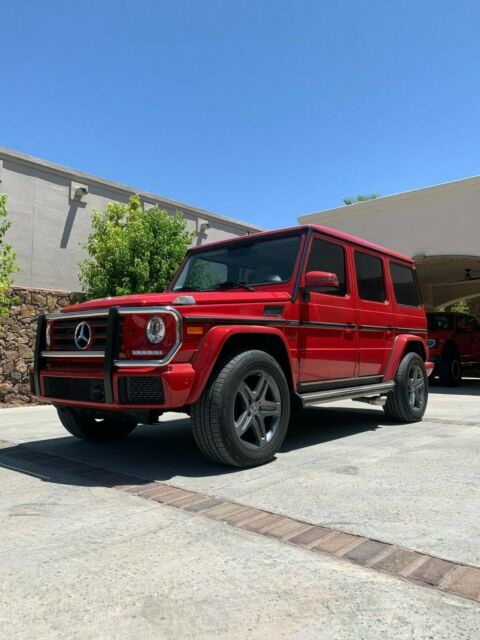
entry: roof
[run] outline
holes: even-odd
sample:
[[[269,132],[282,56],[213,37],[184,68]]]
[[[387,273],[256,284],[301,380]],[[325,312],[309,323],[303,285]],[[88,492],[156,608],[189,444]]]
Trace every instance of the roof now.
[[[261,238],[271,236],[288,234],[311,229],[334,238],[340,239],[348,243],[356,245],[376,252],[381,253],[408,263],[412,263],[415,261],[409,256],[389,249],[358,237],[329,227],[318,225],[302,225],[269,231],[264,231],[247,236],[214,242],[189,249],[189,254],[207,248],[242,242],[247,242],[252,239]]]
[[[128,195],[137,194],[144,200],[153,203],[162,203],[180,210],[184,208],[202,218],[219,220],[233,225],[240,226],[244,229],[260,231],[264,228],[248,223],[212,212],[184,203],[170,199],[160,195],[86,173],[64,166],[0,146],[0,158],[4,157],[9,158],[20,164],[34,166],[41,169],[46,172],[64,176],[90,184],[96,184],[105,187],[105,186],[124,193]]]
[[[384,196],[379,196],[373,199],[359,202],[347,206],[343,205],[333,208],[304,214],[298,217],[299,222],[305,224],[313,223],[317,216],[320,214],[327,220],[334,219],[345,214],[354,215],[363,215],[366,211],[370,212],[383,209],[386,205],[396,205],[403,206],[412,201],[420,201],[424,199],[429,199],[433,197],[444,198],[447,194],[452,193],[473,191],[476,192],[480,189],[480,176],[469,177],[419,188]]]

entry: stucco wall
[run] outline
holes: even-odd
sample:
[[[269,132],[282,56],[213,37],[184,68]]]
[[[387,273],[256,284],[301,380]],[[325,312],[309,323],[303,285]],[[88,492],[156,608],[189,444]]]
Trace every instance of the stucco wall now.
[[[91,228],[90,221],[93,209],[104,210],[110,201],[126,202],[132,193],[139,193],[146,209],[156,204],[169,211],[181,210],[186,218],[189,230],[197,232],[195,243],[200,244],[237,236],[259,230],[259,228],[161,197],[107,181],[21,154],[0,148],[0,192],[8,194],[8,210],[13,223],[8,238],[16,250],[21,271],[15,277],[15,284],[19,286],[72,290],[79,290],[78,275],[78,264],[85,254],[80,244],[86,241]],[[85,204],[71,198],[72,182],[86,185],[88,192]]]
[[[424,255],[447,255],[480,256],[480,177],[466,179],[381,198],[352,205],[301,216],[297,219],[302,223],[318,224],[332,227],[350,233],[411,256]]]

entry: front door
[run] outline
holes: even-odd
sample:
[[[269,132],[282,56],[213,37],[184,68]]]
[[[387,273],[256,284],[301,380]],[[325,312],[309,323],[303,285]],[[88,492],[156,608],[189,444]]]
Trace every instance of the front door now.
[[[327,293],[313,292],[302,294],[300,301],[299,351],[300,365],[300,380],[302,391],[313,390],[327,386],[330,380],[346,379],[346,383],[355,376],[357,354],[356,345],[356,313],[351,291],[351,284],[348,272],[348,246],[314,234],[311,245],[305,271],[323,271],[337,274],[340,288]]]

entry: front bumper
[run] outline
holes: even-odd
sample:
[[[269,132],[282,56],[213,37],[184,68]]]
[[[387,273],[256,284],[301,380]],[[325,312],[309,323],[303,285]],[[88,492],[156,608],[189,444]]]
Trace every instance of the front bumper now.
[[[431,376],[434,370],[435,366],[435,362],[434,362],[430,360],[425,362],[425,367],[428,378],[429,377]]]
[[[46,349],[46,322],[51,316],[43,315],[39,317],[33,363],[32,392],[40,401],[56,404],[85,407],[102,410],[152,409],[164,410],[178,408],[186,405],[197,373],[189,363],[170,364],[181,343],[181,318],[178,319],[177,340],[176,350],[162,361],[153,360],[119,360],[119,325],[121,314],[136,312],[135,308],[123,308],[114,307],[104,312],[108,320],[104,353],[58,353],[56,357]],[[141,313],[153,313],[160,308],[141,308]],[[81,369],[74,366],[81,362]]]

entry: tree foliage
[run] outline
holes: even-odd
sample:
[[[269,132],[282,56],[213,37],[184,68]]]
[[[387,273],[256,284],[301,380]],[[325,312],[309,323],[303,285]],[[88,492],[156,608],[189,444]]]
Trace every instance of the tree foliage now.
[[[0,194],[0,319],[7,317],[11,306],[15,303],[15,298],[11,294],[11,287],[13,283],[13,275],[20,270],[16,262],[16,255],[10,244],[5,241],[5,236],[12,223],[8,217],[7,204],[7,198],[6,194]]]
[[[343,197],[343,201],[345,205],[350,205],[370,200],[376,199],[379,195],[375,193],[370,193],[372,194],[359,194],[354,197]]]
[[[186,230],[186,221],[179,210],[173,216],[157,207],[144,211],[138,196],[132,196],[127,204],[115,203],[108,204],[106,211],[94,211],[92,217],[92,231],[85,246],[89,256],[80,264],[80,280],[83,290],[91,297],[102,297],[138,293],[163,291],[170,282],[186,252],[193,235]]]

